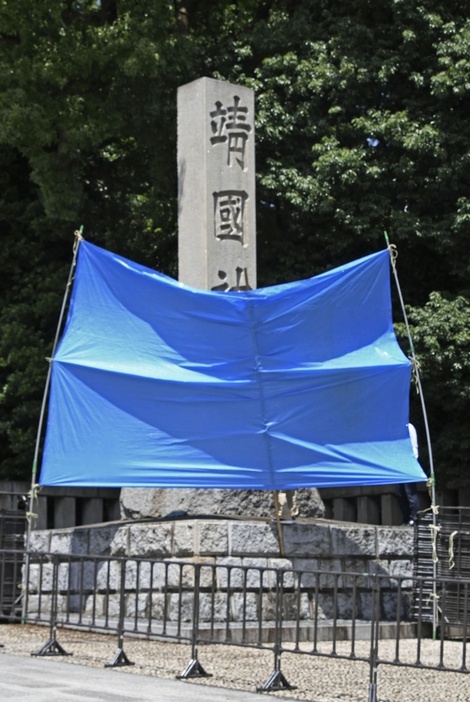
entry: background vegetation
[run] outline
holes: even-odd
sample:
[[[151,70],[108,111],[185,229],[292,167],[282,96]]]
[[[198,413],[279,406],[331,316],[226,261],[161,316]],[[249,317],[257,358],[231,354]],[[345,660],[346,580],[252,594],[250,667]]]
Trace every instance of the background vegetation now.
[[[463,0],[217,0],[81,0],[0,0],[0,477],[29,477],[45,376],[72,255],[73,231],[83,224],[86,239],[177,277],[176,188],[176,87],[205,75],[253,87],[256,97],[259,286],[305,277],[384,247],[384,229],[398,249],[398,271],[421,367],[439,480],[456,485],[469,485],[470,329],[468,241],[470,230],[470,11]],[[412,417],[423,437],[421,414],[413,394]]]

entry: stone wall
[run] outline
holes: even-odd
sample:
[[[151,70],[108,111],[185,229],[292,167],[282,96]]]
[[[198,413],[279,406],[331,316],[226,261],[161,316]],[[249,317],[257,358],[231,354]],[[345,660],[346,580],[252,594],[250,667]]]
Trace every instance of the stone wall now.
[[[394,621],[397,611],[397,579],[402,579],[402,616],[407,618],[413,563],[413,530],[408,528],[379,527],[314,520],[282,525],[284,553],[281,557],[275,522],[202,519],[132,523],[112,523],[103,526],[32,532],[31,550],[37,553],[73,555],[75,559],[64,560],[58,567],[58,599],[60,612],[115,617],[120,598],[121,582],[125,582],[124,603],[126,617],[138,616],[140,620],[167,619],[174,622],[180,617],[185,621],[191,621],[195,578],[198,567],[202,585],[200,600],[201,621],[252,621],[269,619],[275,611],[277,573],[282,572],[282,606],[285,619],[350,618],[370,619],[373,598],[372,581],[366,574],[385,576],[381,604],[383,619]],[[35,616],[39,599],[45,607],[52,594],[52,563],[47,559],[39,565],[32,559],[29,581],[29,614]],[[123,576],[118,556],[144,560],[129,560]],[[299,576],[289,573],[292,569],[305,575]],[[181,563],[194,564],[194,568]]]
[[[266,490],[212,489],[161,489],[125,488],[120,491],[121,519],[153,519],[164,518],[168,519],[212,517],[221,518],[255,519],[260,518],[273,518],[275,514],[273,492]],[[310,488],[296,489],[297,515],[303,518],[323,518],[326,514],[318,490]]]
[[[214,562],[227,558],[256,559],[260,562],[277,561],[281,558],[276,522],[207,519],[195,520],[185,520],[145,522],[115,522],[97,526],[33,531],[31,538],[31,549],[35,551],[79,555],[100,555],[150,558],[209,559]],[[285,559],[291,567],[310,565],[310,569],[324,569],[389,574],[411,574],[413,547],[413,531],[407,528],[339,523],[326,520],[311,520],[282,524]]]

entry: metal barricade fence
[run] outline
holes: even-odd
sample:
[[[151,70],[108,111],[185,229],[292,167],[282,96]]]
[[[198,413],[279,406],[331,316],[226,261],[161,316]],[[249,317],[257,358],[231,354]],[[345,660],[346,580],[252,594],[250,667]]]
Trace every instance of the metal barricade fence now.
[[[23,593],[25,621],[49,625],[49,641],[34,655],[67,655],[57,639],[57,629],[63,627],[116,633],[118,638],[117,652],[109,666],[131,665],[124,651],[124,636],[134,635],[188,644],[192,650],[189,663],[179,677],[186,678],[209,675],[199,658],[199,652],[207,644],[253,647],[273,652],[272,674],[257,688],[259,692],[294,689],[293,682],[286,679],[281,670],[282,657],[293,655],[331,657],[368,663],[369,674],[369,702],[377,702],[378,669],[386,665],[467,673],[468,618],[466,612],[470,580],[460,583],[465,610],[457,646],[447,653],[449,641],[446,637],[447,593],[456,583],[439,580],[438,637],[432,637],[429,622],[420,618],[419,612],[426,610],[429,597],[429,583],[425,578],[395,577],[381,574],[307,571],[248,565],[148,559],[18,552],[18,591]],[[412,633],[413,651],[402,652],[402,641]]]

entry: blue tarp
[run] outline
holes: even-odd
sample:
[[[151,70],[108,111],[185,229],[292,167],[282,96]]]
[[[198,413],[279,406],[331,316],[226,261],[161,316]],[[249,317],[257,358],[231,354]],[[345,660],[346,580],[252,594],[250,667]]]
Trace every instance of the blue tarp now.
[[[387,249],[307,280],[246,292],[215,292],[192,289],[168,277],[83,241],[80,245],[75,278],[65,330],[52,361],[51,388],[40,484],[53,486],[176,487],[271,489],[365,485],[419,481],[427,479],[413,454],[407,427],[411,364],[397,344],[392,325],[389,256]]]

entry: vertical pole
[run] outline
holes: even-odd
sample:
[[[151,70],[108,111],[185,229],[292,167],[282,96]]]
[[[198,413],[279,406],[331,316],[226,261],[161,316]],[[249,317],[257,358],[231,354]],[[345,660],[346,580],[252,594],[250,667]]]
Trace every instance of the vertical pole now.
[[[432,538],[437,539],[437,521],[436,517],[437,511],[435,487],[435,477],[432,446],[426,408],[419,370],[419,365],[416,356],[412,337],[408,319],[396,268],[396,261],[397,253],[395,248],[390,244],[387,233],[385,232],[385,237],[390,256],[392,269],[400,302],[410,347],[410,351],[413,370],[417,391],[419,395],[425,428],[426,439],[429,459],[431,496],[431,506],[433,522],[432,531]],[[432,597],[433,607],[433,639],[436,638],[438,614],[437,595],[437,561],[433,556],[433,593]]]
[[[279,509],[279,502],[278,491],[274,490],[273,492],[274,506],[276,517],[276,523],[279,542],[280,552],[281,557],[285,556],[284,542],[283,537],[282,527],[280,522]]]
[[[200,594],[200,565],[196,563],[195,570],[195,582],[194,586],[193,609],[192,645],[191,656],[193,660],[197,660],[197,649],[199,625]]]
[[[25,572],[27,573],[29,569],[29,553],[31,536],[32,522],[35,516],[34,510],[37,488],[38,461],[43,427],[50,385],[52,370],[52,362],[58,343],[71,287],[78,254],[79,246],[82,239],[83,226],[80,230],[75,232],[75,239],[73,249],[73,256],[66,287],[62,302],[60,314],[53,345],[51,358],[49,360],[48,369],[41,407],[33,459],[31,483],[31,489],[29,495],[29,508],[27,514],[27,529],[25,551]],[[24,623],[26,616],[26,598],[23,598],[22,620]]]
[[[378,641],[380,614],[380,586],[376,575],[374,574],[372,584],[372,610],[371,633],[370,660],[370,666],[369,689],[368,702],[377,702],[377,677]]]

